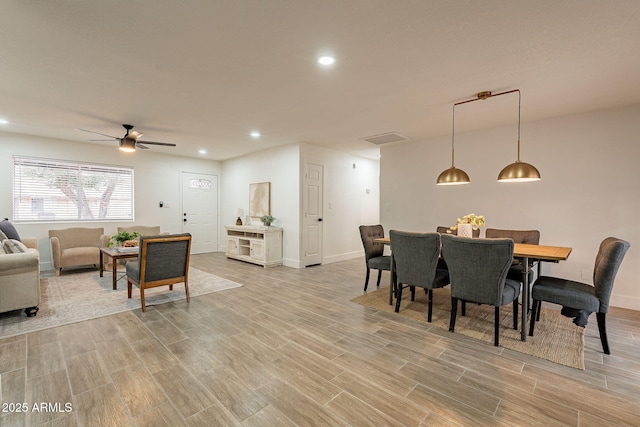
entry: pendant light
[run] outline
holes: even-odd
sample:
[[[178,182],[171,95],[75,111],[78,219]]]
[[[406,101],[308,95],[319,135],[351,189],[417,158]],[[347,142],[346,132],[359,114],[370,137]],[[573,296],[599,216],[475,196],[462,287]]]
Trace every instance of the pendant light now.
[[[464,170],[456,168],[454,163],[455,157],[454,143],[455,137],[455,106],[458,104],[454,104],[453,107],[452,132],[451,153],[451,167],[447,169],[440,174],[437,179],[437,185],[457,185],[466,184],[470,183],[470,179],[468,175]]]
[[[520,161],[520,126],[521,120],[520,116],[521,106],[521,95],[519,90],[517,90],[518,94],[518,130],[517,153],[517,161],[511,164],[502,169],[498,176],[498,182],[522,182],[537,181],[541,179],[539,171],[533,165]]]

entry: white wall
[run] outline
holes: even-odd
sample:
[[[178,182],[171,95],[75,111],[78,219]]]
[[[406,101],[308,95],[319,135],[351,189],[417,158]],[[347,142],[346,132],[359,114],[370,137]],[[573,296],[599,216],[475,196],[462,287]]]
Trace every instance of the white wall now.
[[[310,162],[324,165],[323,230],[323,263],[328,263],[363,256],[363,249],[358,227],[364,224],[379,224],[379,204],[380,200],[379,187],[380,162],[309,144],[301,144],[301,163]]]
[[[250,183],[271,182],[271,213],[276,219],[272,225],[283,228],[283,264],[290,266],[296,266],[299,260],[299,150],[297,145],[287,145],[254,153],[234,159],[224,161],[222,177],[222,200],[221,221],[223,225],[235,225],[237,208],[244,210],[243,224],[247,225],[249,202],[249,187]],[[226,236],[223,228],[220,236]],[[220,250],[225,250],[223,245]]]
[[[221,167],[220,162],[157,153],[151,149],[130,154],[121,152],[115,144],[111,146],[72,142],[0,132],[0,217],[12,218],[13,155],[91,162],[134,167],[135,181],[135,221],[125,225],[159,225],[162,231],[174,233],[182,232],[182,221],[180,191],[181,171],[207,174],[220,175]],[[23,223],[15,224],[21,236],[38,238],[42,270],[53,269],[47,230],[73,227],[104,227],[106,234],[115,234],[118,226],[123,225],[123,221],[105,222]],[[160,208],[159,201],[162,201],[170,207]],[[179,154],[179,146],[175,150]]]
[[[611,302],[615,306],[640,310],[640,288],[637,283],[640,272],[640,229],[637,218],[640,211],[640,105],[522,124],[522,146],[521,159],[536,166],[542,175],[542,181],[529,183],[497,183],[496,178],[502,168],[516,159],[516,142],[514,126],[456,135],[456,166],[466,171],[471,179],[471,184],[460,186],[435,186],[437,175],[450,166],[450,135],[428,141],[384,146],[381,151],[381,220],[386,229],[392,228],[419,231],[432,231],[439,225],[452,225],[456,218],[471,212],[485,215],[488,228],[537,229],[541,231],[541,244],[571,246],[573,250],[568,260],[557,264],[545,264],[543,273],[591,283],[595,258],[600,242],[609,235],[630,241],[631,247],[618,273]]]
[[[249,183],[271,181],[271,211],[277,222],[273,224],[284,228],[283,265],[299,268],[303,265],[300,246],[301,226],[301,196],[302,171],[304,162],[309,161],[324,165],[324,205],[323,264],[364,255],[357,227],[362,224],[374,224],[379,222],[379,162],[308,144],[295,144],[262,151],[223,162],[222,197],[222,209],[223,224],[235,224],[237,207],[247,212],[249,201]]]

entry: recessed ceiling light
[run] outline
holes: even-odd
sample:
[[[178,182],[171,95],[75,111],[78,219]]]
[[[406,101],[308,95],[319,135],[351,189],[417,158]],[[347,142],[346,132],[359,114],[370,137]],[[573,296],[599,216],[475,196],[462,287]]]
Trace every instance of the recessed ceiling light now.
[[[203,149],[201,149],[200,151],[199,149],[199,154],[203,154],[201,155],[207,154],[207,151]]]
[[[251,137],[254,138],[260,138],[261,135],[260,132],[256,131],[252,131],[250,134]]]
[[[0,119],[0,124],[9,124],[9,121],[5,119],[1,118]]]
[[[322,56],[317,59],[318,64],[325,66],[329,66],[334,64],[335,62],[335,58],[330,56]]]

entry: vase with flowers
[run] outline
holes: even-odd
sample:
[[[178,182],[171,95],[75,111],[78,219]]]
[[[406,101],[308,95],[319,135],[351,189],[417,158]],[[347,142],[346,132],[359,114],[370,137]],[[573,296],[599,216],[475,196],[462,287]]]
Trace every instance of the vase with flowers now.
[[[466,215],[461,218],[457,218],[457,223],[449,228],[446,233],[452,233],[457,230],[457,235],[461,237],[473,237],[473,230],[476,230],[485,225],[485,218],[481,215],[476,215],[472,213]]]

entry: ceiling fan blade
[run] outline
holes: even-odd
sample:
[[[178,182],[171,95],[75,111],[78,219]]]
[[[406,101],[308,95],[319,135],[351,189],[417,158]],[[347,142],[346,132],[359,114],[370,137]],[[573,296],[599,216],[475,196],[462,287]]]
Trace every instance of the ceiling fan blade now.
[[[149,149],[149,147],[147,147],[138,142],[135,145],[136,148],[143,149]]]
[[[109,135],[94,131],[77,128],[74,130],[81,131],[96,134],[111,138],[118,140],[119,138]]]
[[[137,140],[143,136],[143,134],[136,131],[133,131],[129,133],[127,137],[130,138]]]
[[[113,139],[106,140],[102,139],[89,139],[90,142],[113,142]]]
[[[176,146],[176,144],[172,143],[155,142],[149,141],[138,141],[138,143],[148,144],[151,145],[170,146]]]

